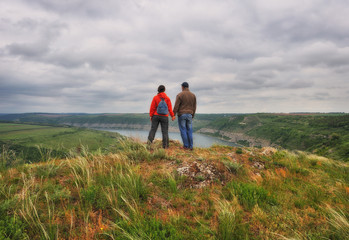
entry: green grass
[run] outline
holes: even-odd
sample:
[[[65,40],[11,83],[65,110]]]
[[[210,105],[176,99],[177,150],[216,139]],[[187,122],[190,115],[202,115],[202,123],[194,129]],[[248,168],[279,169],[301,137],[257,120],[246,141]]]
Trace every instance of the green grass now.
[[[79,128],[67,127],[62,127],[44,126],[24,124],[4,123],[0,123],[0,143],[2,155],[1,156],[1,163],[2,167],[7,167],[13,165],[14,159],[21,160],[20,162],[30,162],[47,161],[53,158],[62,158],[68,155],[69,152],[80,154],[86,146],[90,152],[94,152],[100,150],[106,151],[110,145],[115,144],[117,138],[120,138],[120,135],[116,133],[111,133]]]
[[[224,189],[224,197],[229,200],[232,200],[234,196],[237,196],[240,203],[243,206],[247,209],[251,209],[257,204],[260,206],[264,207],[267,205],[274,206],[278,204],[278,203],[275,197],[271,195],[271,193],[261,186],[256,185],[252,183],[237,183],[233,181],[227,184]]]
[[[68,127],[59,127],[43,126],[20,124],[0,123],[0,141],[7,142],[14,144],[19,144],[25,146],[41,146],[45,148],[50,148],[54,149],[61,148],[66,149],[77,148],[81,145],[88,146],[91,151],[97,150],[97,149],[113,142],[112,136],[115,137],[119,135],[110,133],[91,130]]]
[[[83,147],[80,155],[73,154],[65,159],[55,159],[38,163],[19,165],[15,167],[0,170],[0,239],[80,239],[247,239],[348,239],[349,195],[348,163],[341,162],[301,152],[293,152],[282,150],[265,155],[264,149],[244,148],[241,154],[235,154],[237,148],[217,146],[188,152],[175,145],[166,150],[161,149],[161,143],[149,149],[145,143],[124,140],[117,143],[107,152],[89,152],[88,147]],[[206,180],[203,176],[194,178],[178,175],[176,168],[190,165],[195,162],[210,167],[211,172],[221,177],[202,188],[196,189],[193,184]],[[267,167],[260,169],[254,167],[254,162],[262,163]]]
[[[236,239],[236,240],[249,239],[248,234],[249,236],[248,231],[247,224],[242,223],[242,220],[241,213],[238,209],[237,205],[230,203],[232,202],[224,201],[220,201],[219,204],[218,226],[217,233],[217,239],[225,240]]]

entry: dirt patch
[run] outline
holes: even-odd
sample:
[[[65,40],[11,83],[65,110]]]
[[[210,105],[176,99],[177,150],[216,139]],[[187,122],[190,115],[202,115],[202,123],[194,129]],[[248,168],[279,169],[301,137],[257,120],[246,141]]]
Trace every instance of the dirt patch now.
[[[195,162],[188,163],[188,162],[177,168],[177,172],[179,176],[186,176],[187,178],[182,185],[183,187],[196,188],[202,188],[208,186],[213,183],[218,183],[224,185],[228,178],[229,174],[227,170],[224,166],[220,166],[216,163],[204,162],[199,162],[193,161]]]

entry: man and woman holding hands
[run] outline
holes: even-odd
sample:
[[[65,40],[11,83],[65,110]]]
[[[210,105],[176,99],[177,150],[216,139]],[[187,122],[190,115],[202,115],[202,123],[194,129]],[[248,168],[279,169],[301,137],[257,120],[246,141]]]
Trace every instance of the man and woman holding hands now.
[[[158,94],[154,96],[150,107],[150,111],[151,129],[149,133],[148,139],[148,143],[152,143],[154,139],[159,123],[161,126],[162,136],[162,140],[163,148],[169,148],[169,142],[168,132],[169,122],[168,118],[169,114],[174,121],[176,113],[178,117],[178,124],[181,136],[183,143],[183,148],[190,150],[194,149],[193,148],[193,134],[192,121],[194,117],[196,110],[196,97],[189,89],[189,85],[186,81],[181,84],[182,91],[176,96],[175,104],[173,110],[170,98],[166,95],[165,90],[165,86],[161,85],[158,88]]]

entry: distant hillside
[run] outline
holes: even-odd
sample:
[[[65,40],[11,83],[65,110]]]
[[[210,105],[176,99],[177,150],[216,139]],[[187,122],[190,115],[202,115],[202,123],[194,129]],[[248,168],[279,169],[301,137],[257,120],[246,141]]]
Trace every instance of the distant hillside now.
[[[21,163],[26,163],[42,161],[47,155],[57,158],[63,158],[71,154],[78,153],[87,150],[91,152],[100,151],[106,151],[110,145],[115,144],[116,140],[122,138],[119,134],[72,127],[62,127],[27,124],[11,123],[0,123],[0,156],[11,156],[13,160],[6,163],[6,167],[20,164]]]
[[[197,114],[194,120],[194,130],[203,133],[215,136],[247,146],[280,146],[287,149],[295,150],[295,149],[312,152],[321,155],[344,161],[349,161],[349,114],[298,114]],[[149,129],[150,125],[148,114],[61,114],[39,113],[29,113],[27,114],[13,114],[0,116],[0,120],[7,121],[28,122],[89,127],[122,128]],[[177,130],[177,121],[170,121],[170,129]]]
[[[272,148],[240,148],[216,146],[206,149],[182,150],[179,142],[171,142],[169,150],[160,149],[161,142],[157,142],[150,148],[141,143],[129,141],[120,141],[107,154],[86,152],[61,160],[45,155],[45,162],[33,164],[22,165],[15,168],[0,170],[0,239],[151,239],[155,240],[210,239],[214,240],[249,239],[253,240],[276,239],[324,239],[339,240],[349,239],[349,164],[301,152],[278,151]],[[2,164],[8,160],[7,155],[1,155]]]
[[[205,128],[208,129],[213,129],[215,134],[228,137],[234,137],[234,135],[242,134],[251,137],[268,140],[270,144],[274,144],[292,150],[301,150],[313,152],[320,155],[326,156],[345,161],[349,161],[349,114],[309,114],[305,115],[297,114],[253,114],[249,115],[227,116],[210,122]],[[237,142],[249,146],[248,137],[245,141]],[[201,129],[202,133],[205,129]]]
[[[66,114],[44,113],[25,113],[23,114],[16,114],[0,115],[0,121],[5,121],[27,123],[53,124],[58,125],[63,125],[91,127],[130,128],[141,129],[149,129],[150,126],[149,115],[144,113],[145,114]],[[195,129],[199,129],[215,119],[220,118],[226,116],[225,114],[197,114],[195,118]],[[178,124],[177,121],[170,121],[170,126],[177,128]]]

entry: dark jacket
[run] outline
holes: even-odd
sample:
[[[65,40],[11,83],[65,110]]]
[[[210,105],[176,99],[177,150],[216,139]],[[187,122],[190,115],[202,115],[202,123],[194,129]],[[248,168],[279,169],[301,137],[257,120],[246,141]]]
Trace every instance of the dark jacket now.
[[[188,88],[185,88],[184,90],[177,95],[174,108],[173,111],[174,114],[180,116],[183,114],[191,114],[193,118],[194,117],[196,110],[196,96],[191,92],[190,92]]]

